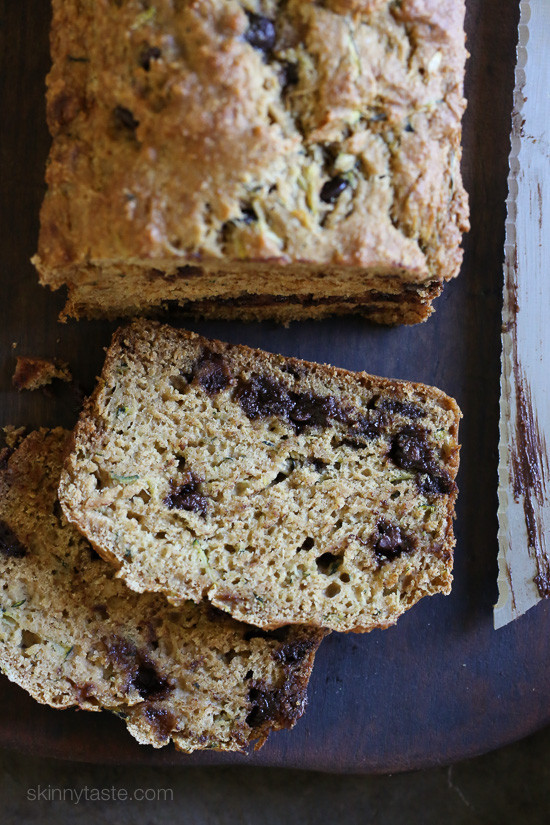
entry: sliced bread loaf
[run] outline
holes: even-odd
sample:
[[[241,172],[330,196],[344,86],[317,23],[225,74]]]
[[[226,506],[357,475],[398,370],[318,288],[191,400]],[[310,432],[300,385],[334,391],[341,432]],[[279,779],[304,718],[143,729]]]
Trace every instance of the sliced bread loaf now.
[[[60,500],[66,514],[135,591],[161,591],[174,603],[205,598],[235,617],[266,629],[296,622],[344,631],[362,631],[391,624],[424,595],[450,592],[454,540],[452,530],[458,463],[457,431],[460,412],[455,402],[436,388],[370,376],[222,343],[151,322],[137,322],[116,332],[98,385],[81,416],[60,483]]]
[[[292,726],[304,710],[308,678],[322,633],[288,626],[271,634],[253,629],[208,606],[188,602],[173,608],[158,594],[136,595],[114,576],[114,569],[99,558],[87,541],[65,520],[57,499],[57,485],[69,433],[58,429],[31,433],[17,449],[3,451],[0,478],[0,669],[39,701],[57,708],[76,706],[89,710],[108,709],[124,719],[130,733],[141,743],[159,747],[173,741],[178,749],[190,752],[197,749],[244,750],[251,741],[263,742],[271,730]]]
[[[142,0],[52,0],[52,68],[48,78],[47,113],[52,139],[36,264],[42,283],[52,288],[68,287],[67,315],[91,317],[144,314],[174,305],[193,315],[281,320],[357,312],[383,323],[416,323],[426,319],[445,282],[457,275],[462,261],[461,237],[468,228],[468,206],[460,171],[465,49],[464,0],[210,0],[146,2]]]

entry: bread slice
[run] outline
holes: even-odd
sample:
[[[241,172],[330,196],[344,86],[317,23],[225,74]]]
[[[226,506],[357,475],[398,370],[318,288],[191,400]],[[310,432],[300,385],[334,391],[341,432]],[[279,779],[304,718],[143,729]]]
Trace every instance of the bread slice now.
[[[110,710],[122,718],[137,742],[160,747],[172,740],[178,749],[189,752],[198,749],[243,750],[255,739],[261,744],[270,731],[293,726],[305,707],[307,683],[322,633],[288,626],[271,634],[251,628],[208,606],[186,602],[176,609],[157,594],[137,595],[115,577],[113,568],[100,559],[86,540],[65,520],[57,499],[57,485],[69,434],[61,429],[33,431],[16,449],[3,451],[0,477],[0,669],[36,699],[58,709],[76,706],[88,710]]]
[[[355,373],[210,340],[154,322],[137,322],[115,333],[98,386],[81,415],[60,483],[60,501],[66,514],[135,591],[162,591],[172,603],[205,598],[237,618],[267,629],[294,622],[344,631],[362,631],[391,624],[422,596],[450,590],[454,539],[452,530],[458,462],[457,430],[460,412],[455,402],[438,389]]]
[[[189,313],[221,317],[292,319],[355,312],[384,323],[416,323],[431,314],[431,301],[460,269],[462,233],[468,229],[468,207],[460,170],[465,52],[464,0],[287,0],[204,0],[154,3],[53,0],[52,68],[48,78],[48,123],[53,139],[47,170],[48,191],[43,206],[36,264],[43,285],[69,287],[68,315],[91,317],[143,314],[173,304]]]

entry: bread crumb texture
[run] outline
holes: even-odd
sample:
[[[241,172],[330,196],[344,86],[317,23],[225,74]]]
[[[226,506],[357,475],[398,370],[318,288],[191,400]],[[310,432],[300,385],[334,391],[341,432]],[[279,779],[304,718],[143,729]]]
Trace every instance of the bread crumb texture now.
[[[343,631],[362,631],[389,625],[424,595],[450,592],[454,540],[452,528],[459,454],[457,435],[460,412],[455,402],[436,388],[355,373],[210,340],[152,322],[138,322],[115,333],[100,380],[79,421],[60,484],[60,499],[66,514],[135,591],[163,591],[173,603],[204,598],[236,618],[267,629],[291,622]]]
[[[390,322],[423,320],[443,282],[457,274],[461,263],[460,236],[468,228],[467,203],[460,172],[465,46],[463,0],[201,0],[194,2],[123,0],[53,0],[52,69],[48,78],[48,124],[54,138],[47,170],[48,191],[42,210],[37,264],[43,284],[70,286],[68,313],[98,315],[142,312],[171,302],[204,315],[293,318],[356,311]]]
[[[98,556],[89,543],[66,521],[56,496],[63,457],[68,447],[69,434],[61,429],[34,431],[17,447],[3,451],[0,475],[0,669],[36,699],[55,708],[79,707],[90,711],[108,710],[120,717],[138,742],[159,748],[172,740],[178,749],[189,752],[199,749],[243,751],[253,741],[261,745],[271,730],[291,727],[304,711],[308,679],[323,632],[287,627],[269,634],[237,622],[210,606],[187,602],[174,609],[159,594],[134,594],[114,574],[114,568]]]
[[[35,390],[51,384],[56,379],[65,382],[72,382],[72,375],[66,362],[56,359],[53,360],[39,357],[34,357],[18,356],[16,360],[16,367],[12,379],[13,386],[18,390]]]

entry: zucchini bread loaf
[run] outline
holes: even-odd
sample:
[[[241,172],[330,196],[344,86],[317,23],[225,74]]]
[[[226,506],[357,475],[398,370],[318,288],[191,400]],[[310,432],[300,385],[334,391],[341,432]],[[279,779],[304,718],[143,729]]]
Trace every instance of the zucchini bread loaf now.
[[[243,750],[253,740],[263,741],[271,730],[292,726],[304,710],[307,683],[322,632],[290,627],[270,633],[252,629],[207,606],[188,602],[175,609],[157,594],[136,595],[114,576],[114,569],[99,558],[85,539],[64,518],[57,500],[57,489],[68,432],[57,430],[32,432],[16,450],[5,450],[0,457],[0,669],[39,701],[57,708],[77,706],[87,710],[110,710],[122,718],[137,741],[159,747],[171,741],[184,752],[198,749]]]
[[[155,0],[53,0],[52,49],[53,64],[48,80],[48,124],[53,137],[36,263],[43,285],[70,287],[66,313],[75,316],[135,315],[170,305],[205,316],[290,319],[356,311],[385,324],[424,321],[444,282],[459,273],[461,233],[468,228],[466,197],[460,175],[462,92],[465,59],[464,0]]]
[[[362,631],[391,624],[424,595],[450,592],[454,539],[452,530],[458,462],[457,430],[460,412],[454,400],[434,388],[355,373],[210,340],[154,322],[137,322],[115,333],[98,385],[80,417],[58,491],[64,512],[106,559],[114,563],[129,586],[138,591],[163,591],[171,602],[207,599],[236,618],[267,629],[293,622],[344,631]]]

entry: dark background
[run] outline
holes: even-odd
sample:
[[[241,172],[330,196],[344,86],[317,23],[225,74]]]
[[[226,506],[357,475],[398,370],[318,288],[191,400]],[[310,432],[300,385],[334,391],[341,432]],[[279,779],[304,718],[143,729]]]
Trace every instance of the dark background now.
[[[399,329],[377,328],[358,318],[296,323],[286,329],[270,324],[175,321],[205,334],[344,367],[435,384],[456,397],[464,413],[456,529],[455,583],[451,597],[426,599],[390,629],[361,636],[332,635],[321,647],[311,681],[309,709],[294,731],[274,735],[260,752],[247,757],[207,753],[185,756],[168,749],[158,752],[134,744],[118,720],[102,715],[55,711],[39,706],[4,678],[0,679],[0,745],[28,753],[102,762],[197,765],[259,765],[341,772],[384,773],[444,764],[498,747],[539,729],[550,721],[548,668],[550,641],[548,605],[541,605],[500,632],[492,629],[492,607],[497,597],[497,466],[501,286],[510,120],[519,3],[512,0],[468,0],[467,30],[470,53],[466,83],[469,105],[464,124],[464,175],[471,202],[472,230],[465,240],[465,259],[461,277],[447,286],[427,324]],[[44,0],[0,0],[1,168],[0,234],[2,297],[0,308],[0,424],[73,425],[83,391],[91,390],[114,324],[100,322],[56,323],[64,298],[40,288],[29,259],[35,250],[45,162],[49,144],[44,115],[44,77],[48,67],[49,3]],[[58,356],[69,361],[78,383],[49,393],[16,393],[10,386],[16,355]]]

